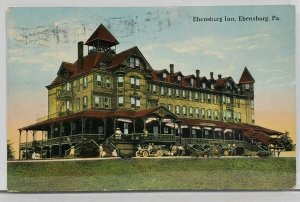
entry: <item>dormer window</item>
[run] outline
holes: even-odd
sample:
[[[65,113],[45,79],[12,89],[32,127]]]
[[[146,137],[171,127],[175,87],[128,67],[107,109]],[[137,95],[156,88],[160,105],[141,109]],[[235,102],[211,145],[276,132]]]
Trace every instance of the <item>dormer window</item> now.
[[[177,76],[177,80],[180,81],[181,81],[181,76]]]
[[[192,77],[190,80],[190,85],[193,86],[194,84],[194,79]]]
[[[66,86],[66,90],[69,91],[71,91],[71,84],[68,82]]]
[[[202,88],[206,88],[206,83],[202,83]]]
[[[132,57],[130,57],[130,67],[132,68],[139,67],[140,66],[140,62],[138,58]]]
[[[167,74],[165,73],[163,73],[163,78],[166,79],[167,78]]]
[[[214,84],[211,84],[211,89],[214,89]]]

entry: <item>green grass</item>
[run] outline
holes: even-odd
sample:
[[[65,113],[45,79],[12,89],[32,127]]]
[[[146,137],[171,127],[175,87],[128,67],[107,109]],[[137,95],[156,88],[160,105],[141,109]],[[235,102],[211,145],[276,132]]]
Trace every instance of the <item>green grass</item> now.
[[[8,187],[9,191],[33,192],[66,191],[108,191],[131,190],[234,190],[275,190],[290,189],[295,185],[296,177],[296,158],[239,158],[203,159],[199,158],[177,159],[166,159],[150,158],[148,159],[124,159],[114,160],[80,161],[48,162],[31,163],[27,162],[15,163],[8,163]]]

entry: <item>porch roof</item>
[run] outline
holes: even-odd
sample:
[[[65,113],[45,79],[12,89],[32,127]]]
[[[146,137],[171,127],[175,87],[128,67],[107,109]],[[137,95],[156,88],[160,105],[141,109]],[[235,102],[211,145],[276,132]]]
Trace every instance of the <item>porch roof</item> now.
[[[161,117],[165,117],[167,116],[172,118],[177,119],[177,117],[163,106],[159,106],[159,107],[150,108],[141,110],[127,110],[123,109],[111,110],[93,110],[95,109],[88,110],[81,112],[75,113],[65,116],[49,119],[27,126],[18,129],[21,130],[44,130],[48,128],[51,124],[55,124],[74,120],[81,118],[123,118],[136,119],[141,118],[148,117],[153,115]]]

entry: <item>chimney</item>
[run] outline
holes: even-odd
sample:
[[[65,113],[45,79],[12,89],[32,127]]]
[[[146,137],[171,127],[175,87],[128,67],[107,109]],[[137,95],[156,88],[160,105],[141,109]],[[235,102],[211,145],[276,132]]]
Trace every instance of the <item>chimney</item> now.
[[[81,42],[78,42],[78,69],[81,70],[83,69],[83,41],[79,41]]]
[[[210,77],[213,81],[214,78],[213,77],[213,72],[210,72]]]
[[[200,77],[200,70],[197,69],[196,72],[196,87],[197,87],[201,86],[199,85]]]
[[[218,79],[221,79],[222,77],[222,75],[220,73],[218,76]]]
[[[174,82],[174,64],[171,64],[169,65],[170,69],[170,74],[171,82]]]

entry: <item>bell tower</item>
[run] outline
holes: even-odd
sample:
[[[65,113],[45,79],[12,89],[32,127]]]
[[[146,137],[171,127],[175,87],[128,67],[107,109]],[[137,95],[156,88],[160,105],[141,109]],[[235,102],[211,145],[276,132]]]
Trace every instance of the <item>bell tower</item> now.
[[[84,44],[88,46],[88,54],[91,54],[97,51],[103,52],[109,50],[110,50],[115,53],[116,51],[116,45],[120,44],[119,43],[115,37],[109,32],[103,24],[100,24],[100,25],[89,38]]]

